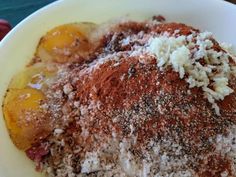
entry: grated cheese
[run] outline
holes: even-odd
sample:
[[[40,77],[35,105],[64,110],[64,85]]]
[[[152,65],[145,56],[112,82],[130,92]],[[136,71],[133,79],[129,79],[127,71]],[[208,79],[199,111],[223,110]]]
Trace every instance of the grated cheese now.
[[[184,67],[187,67],[191,65],[189,58],[190,53],[189,49],[184,46],[177,48],[170,56],[170,63],[171,63],[173,67],[176,72],[179,72],[181,80],[183,78],[185,74],[185,70]]]
[[[221,154],[228,157],[228,158],[232,159],[233,163],[232,168],[235,174],[236,172],[236,126],[234,125],[229,128],[229,131],[227,135],[219,134],[216,137],[216,151]],[[221,176],[228,176],[225,174],[229,173],[226,171],[222,173]]]
[[[204,92],[205,97],[212,105],[217,115],[220,115],[220,111],[216,101],[225,99],[224,97],[234,92],[228,85],[229,78],[232,74],[236,77],[235,66],[230,65],[229,60],[230,54],[222,51],[218,52],[218,51],[213,50],[213,43],[211,40],[212,34],[208,32],[202,33],[194,33],[188,36],[180,36],[176,37],[172,36],[170,37],[166,34],[160,36],[154,37],[149,40],[149,44],[147,48],[147,51],[154,55],[157,60],[157,65],[160,69],[164,69],[167,66],[172,66],[173,70],[179,73],[180,78],[184,80],[184,77],[190,88],[197,87],[201,87]],[[199,60],[203,59],[205,64],[203,66]],[[197,42],[192,42],[194,38]]]
[[[81,173],[89,173],[97,171],[100,169],[100,161],[98,157],[98,154],[95,152],[88,152],[87,154],[86,152],[86,157],[84,161],[81,166],[82,170],[81,168]]]
[[[57,135],[59,135],[63,133],[64,131],[61,129],[58,128],[54,130],[54,134]]]

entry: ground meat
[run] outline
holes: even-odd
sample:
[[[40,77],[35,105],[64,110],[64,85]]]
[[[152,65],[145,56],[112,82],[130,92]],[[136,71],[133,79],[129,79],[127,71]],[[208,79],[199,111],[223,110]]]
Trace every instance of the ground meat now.
[[[62,129],[64,131],[55,131],[42,142],[49,144],[50,152],[40,153],[40,161],[46,174],[59,177],[70,176],[153,176],[204,176],[214,177],[222,175],[235,176],[235,165],[229,153],[222,153],[221,149],[217,148],[217,135],[228,136],[235,125],[236,121],[235,106],[236,93],[226,96],[224,100],[217,103],[221,111],[221,115],[217,114],[205,97],[201,87],[190,88],[186,81],[187,75],[181,80],[178,73],[168,66],[164,69],[158,68],[157,58],[144,51],[151,37],[166,33],[170,36],[180,36],[199,35],[199,30],[179,23],[134,22],[125,22],[113,27],[109,34],[105,34],[100,45],[91,61],[82,65],[74,63],[65,66],[58,75],[57,81],[46,91],[48,99],[49,110],[55,121],[55,127]],[[38,159],[34,153],[31,148],[28,153],[32,160]],[[213,50],[224,51],[214,40]],[[235,79],[231,78],[229,84],[235,90]],[[59,101],[54,93],[63,92]],[[161,21],[166,20],[158,15],[154,20]]]

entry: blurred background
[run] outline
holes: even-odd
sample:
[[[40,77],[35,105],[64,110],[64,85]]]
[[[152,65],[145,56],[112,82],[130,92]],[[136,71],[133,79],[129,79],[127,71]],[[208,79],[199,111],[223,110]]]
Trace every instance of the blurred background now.
[[[56,1],[54,0],[0,0],[0,19],[4,19],[8,21],[13,27],[22,20],[29,15],[40,8],[50,3]],[[236,0],[226,0],[228,1],[236,4]]]
[[[8,21],[12,26],[14,26],[26,17],[35,11],[44,6],[50,3],[56,1],[54,0],[0,0],[0,19],[4,19]]]
[[[0,19],[4,19],[8,21],[11,25],[13,27],[26,17],[35,11],[44,6],[50,3],[56,1],[54,0],[0,0]],[[226,0],[228,1],[236,4],[236,0]]]
[[[226,0],[229,2],[236,4],[236,0]]]

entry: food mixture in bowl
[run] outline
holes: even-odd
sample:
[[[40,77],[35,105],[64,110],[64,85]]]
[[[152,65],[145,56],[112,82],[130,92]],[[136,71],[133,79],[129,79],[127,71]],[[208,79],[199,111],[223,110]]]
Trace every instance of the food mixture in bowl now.
[[[10,83],[3,105],[4,117],[11,137],[15,145],[20,149],[26,152],[27,156],[36,163],[36,169],[51,177],[69,177],[90,176],[113,177],[128,176],[132,177],[159,176],[187,177],[194,176],[205,177],[236,176],[236,92],[236,58],[225,45],[220,45],[214,38],[210,32],[201,32],[197,29],[180,23],[166,23],[163,17],[156,16],[151,20],[139,22],[125,20],[99,25],[89,23],[67,24],[54,28],[41,38],[34,57],[24,70],[16,75]]]

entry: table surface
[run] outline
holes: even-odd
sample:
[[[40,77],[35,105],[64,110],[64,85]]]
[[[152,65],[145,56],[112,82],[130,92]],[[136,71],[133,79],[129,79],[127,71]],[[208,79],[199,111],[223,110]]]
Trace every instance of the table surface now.
[[[13,27],[26,17],[35,11],[44,6],[50,3],[56,1],[54,0],[0,0],[0,18],[8,20]]]
[[[0,0],[0,19],[2,18],[8,20],[12,26],[14,26],[26,17],[38,9],[50,3],[56,1],[54,0]],[[236,4],[236,0],[226,0],[228,1]]]

